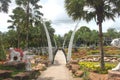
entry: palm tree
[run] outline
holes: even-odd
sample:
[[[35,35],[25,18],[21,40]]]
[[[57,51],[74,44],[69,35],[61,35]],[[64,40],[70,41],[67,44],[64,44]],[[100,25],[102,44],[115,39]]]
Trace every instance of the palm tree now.
[[[103,39],[102,26],[102,22],[105,21],[106,18],[109,19],[115,20],[114,19],[117,13],[118,16],[120,12],[120,6],[119,8],[120,2],[120,0],[65,0],[65,7],[69,16],[70,16],[74,19],[72,20],[80,20],[82,19],[87,21],[88,22],[94,19],[95,19],[96,22],[99,27],[99,42],[100,46],[101,62],[101,69],[104,69],[105,68],[104,59],[103,44]]]
[[[20,7],[24,9],[26,13],[25,12],[26,16],[23,17],[26,18],[25,23],[24,21],[25,25],[24,24],[26,31],[26,48],[28,48],[28,44],[29,40],[28,42],[29,38],[29,37],[28,33],[29,35],[29,30],[30,26],[33,26],[33,23],[36,22],[41,19],[42,14],[43,15],[39,10],[39,9],[43,7],[39,5],[38,6],[38,2],[41,0],[16,0],[16,4]]]
[[[9,2],[10,3],[12,2],[9,0],[0,0],[0,12],[4,12],[7,13],[8,11]]]
[[[23,31],[21,29],[23,25],[20,25],[25,21],[24,17],[25,15],[25,11],[20,7],[15,7],[17,8],[13,9],[13,15],[9,15],[11,19],[12,20],[9,20],[7,21],[13,24],[7,28],[15,28],[16,26],[17,34],[18,46],[17,46],[19,49],[20,45],[20,33]]]

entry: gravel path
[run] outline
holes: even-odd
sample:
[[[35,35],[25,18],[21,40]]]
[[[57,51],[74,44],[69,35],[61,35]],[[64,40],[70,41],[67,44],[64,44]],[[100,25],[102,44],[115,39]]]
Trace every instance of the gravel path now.
[[[72,76],[68,69],[67,69],[65,65],[66,65],[66,62],[65,57],[62,51],[60,50],[59,50],[56,55],[54,64],[48,67],[47,70],[46,70],[43,72],[42,73],[38,78],[37,80],[73,80]]]

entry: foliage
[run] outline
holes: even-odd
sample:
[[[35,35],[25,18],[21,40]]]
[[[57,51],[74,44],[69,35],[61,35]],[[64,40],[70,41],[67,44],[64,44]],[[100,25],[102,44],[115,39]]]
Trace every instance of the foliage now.
[[[11,4],[11,0],[0,0],[0,12],[4,12],[7,13],[8,11],[8,7],[10,2]]]
[[[0,61],[6,60],[6,55],[5,50],[0,48]]]
[[[13,75],[17,74],[17,73],[25,71],[25,68],[19,69],[16,68],[11,66],[11,67],[9,66],[5,66],[0,64],[0,69],[3,70],[9,70],[13,71],[12,74]],[[21,67],[21,66],[20,65],[20,67]],[[23,66],[22,65],[22,67],[23,67]]]
[[[64,35],[65,45],[67,47],[68,47],[71,36],[73,31],[71,29],[69,32]]]
[[[94,49],[96,50],[88,50],[87,53],[88,55],[92,55],[99,54],[100,53],[98,49]]]
[[[84,69],[84,73],[82,79],[85,80],[89,80],[89,73],[87,69]]]
[[[28,44],[31,37],[29,34],[30,34],[30,29],[32,29],[32,27],[37,26],[35,25],[39,23],[37,22],[40,22],[41,17],[43,14],[38,10],[43,7],[39,5],[38,6],[38,2],[41,0],[22,0],[18,1],[20,0],[15,0],[15,1],[17,5],[18,6],[14,9],[13,10],[13,15],[10,15],[11,20],[8,20],[8,22],[12,23],[12,25],[8,27],[11,28],[16,28],[17,33],[18,47],[20,46],[21,38],[20,39],[21,35],[21,33],[24,37],[25,35],[23,44],[25,44],[25,47],[28,47]]]
[[[114,63],[106,63],[105,65],[105,69],[103,70],[101,70],[100,65],[98,62],[79,62],[79,64],[82,70],[83,68],[83,71],[86,67],[88,71],[96,72],[99,73],[106,74],[108,70],[109,70],[115,67],[117,65]]]
[[[109,46],[105,46],[107,47],[104,47],[105,53],[107,55],[119,55],[120,54],[120,50],[117,48]]]
[[[105,19],[110,19],[114,20],[114,19],[116,15],[120,16],[119,13],[120,15],[120,1],[118,0],[114,1],[116,0],[65,0],[65,7],[69,16],[71,16],[73,20],[87,20],[85,21],[89,22],[94,19],[96,22],[96,23],[99,27],[99,42],[100,46],[101,62],[100,60],[101,65],[101,69],[104,69],[105,67],[104,59],[103,44],[103,40],[102,25],[103,21],[107,20]],[[114,4],[114,8],[113,6]]]
[[[1,32],[0,34],[0,61],[5,60],[6,60],[6,54],[3,43],[2,34]]]
[[[77,58],[83,57],[82,56],[82,55],[86,56],[83,54],[90,55],[99,55],[100,51],[99,53],[99,48],[96,47],[95,49],[87,48],[88,49],[84,48],[78,48],[78,53],[77,51],[78,55],[76,57]],[[112,55],[119,55],[120,54],[120,50],[117,48],[109,46],[104,46],[104,49],[105,55],[109,56]],[[75,56],[76,54],[76,52],[74,52],[74,48],[72,52],[74,53],[73,56]],[[74,57],[74,58],[75,58],[75,57]]]

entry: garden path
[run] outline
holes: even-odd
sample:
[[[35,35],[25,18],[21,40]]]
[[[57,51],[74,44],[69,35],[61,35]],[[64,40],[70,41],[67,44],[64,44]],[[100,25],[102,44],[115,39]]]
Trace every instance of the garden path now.
[[[68,69],[67,69],[65,65],[66,65],[66,62],[65,57],[62,51],[60,50],[59,49],[56,55],[54,64],[48,67],[47,70],[46,70],[43,72],[42,73],[38,78],[37,80],[73,80],[72,76]]]

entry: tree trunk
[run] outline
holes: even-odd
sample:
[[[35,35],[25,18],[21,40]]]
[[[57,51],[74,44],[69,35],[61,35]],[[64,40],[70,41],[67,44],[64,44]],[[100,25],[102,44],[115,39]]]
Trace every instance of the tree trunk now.
[[[18,46],[16,47],[20,48],[20,33],[19,29],[20,29],[18,25],[17,29],[18,41]]]
[[[25,46],[28,50],[28,46],[29,40],[28,42],[29,37],[28,39],[29,35],[29,0],[28,0],[27,7],[27,18],[26,29],[27,33],[26,38],[26,46]]]
[[[97,24],[99,25],[99,40],[100,50],[101,58],[100,65],[102,70],[106,69],[105,68],[104,57],[103,44],[103,38],[102,27],[102,23]]]

